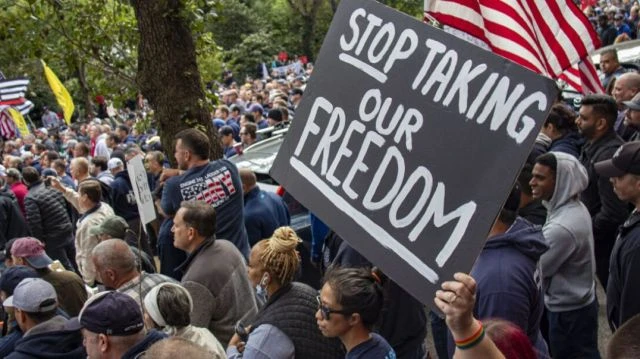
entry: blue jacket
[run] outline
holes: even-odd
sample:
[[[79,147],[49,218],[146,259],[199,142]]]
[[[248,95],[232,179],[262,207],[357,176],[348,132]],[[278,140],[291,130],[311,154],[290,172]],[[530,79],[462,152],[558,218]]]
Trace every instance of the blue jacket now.
[[[548,355],[548,351],[540,333],[540,321],[543,313],[544,299],[540,285],[535,281],[538,259],[549,248],[544,239],[540,226],[533,225],[519,216],[507,232],[488,239],[470,274],[477,282],[477,294],[475,313],[478,318],[501,318],[512,322],[519,326],[529,337],[532,343],[540,353]]]
[[[0,339],[0,357],[5,358],[15,350],[15,346],[18,341],[23,337],[23,333],[15,320],[12,320],[9,324],[9,333]]]
[[[330,228],[315,215],[311,212],[309,212],[309,216],[311,225],[312,240],[311,249],[311,260],[314,262],[320,262],[322,258],[323,247],[325,238],[329,232]]]
[[[287,207],[282,198],[274,193],[263,191],[257,186],[245,194],[245,203],[244,207],[245,213],[244,223],[246,228],[250,245],[252,246],[262,239],[271,237],[274,231],[281,226],[288,226],[290,223],[290,216]]]
[[[226,351],[227,355],[227,359],[283,359],[294,358],[295,350],[294,344],[289,337],[275,326],[268,324],[262,324],[252,331],[246,342],[244,353],[238,351],[236,346],[229,346]]]
[[[549,147],[548,151],[562,152],[572,155],[576,158],[579,158],[582,147],[585,141],[583,137],[579,133],[575,132],[570,132],[570,133],[559,139],[553,141]]]
[[[112,206],[115,214],[123,218],[128,221],[135,219],[139,217],[139,213],[136,202],[135,196],[128,174],[128,172],[123,170],[115,175],[114,180],[111,185],[111,190]]]

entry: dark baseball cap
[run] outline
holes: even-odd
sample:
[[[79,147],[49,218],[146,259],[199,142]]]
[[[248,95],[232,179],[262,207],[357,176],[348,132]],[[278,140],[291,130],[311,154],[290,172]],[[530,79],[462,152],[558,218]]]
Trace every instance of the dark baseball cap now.
[[[0,278],[0,290],[4,292],[8,296],[12,296],[16,287],[23,279],[30,278],[37,278],[39,277],[36,271],[32,268],[27,266],[19,265],[7,268],[2,274]]]
[[[127,336],[135,334],[143,330],[144,326],[143,317],[139,303],[134,300],[131,296],[123,293],[112,291],[106,291],[97,294],[87,300],[79,314],[77,320],[84,329],[97,334],[103,334],[113,336]]]
[[[249,112],[251,113],[254,112],[258,112],[262,114],[264,111],[263,107],[259,104],[254,104],[249,108]]]
[[[619,147],[611,159],[598,162],[594,164],[595,171],[601,176],[606,177],[619,177],[628,174],[640,175],[640,140],[626,143]]]

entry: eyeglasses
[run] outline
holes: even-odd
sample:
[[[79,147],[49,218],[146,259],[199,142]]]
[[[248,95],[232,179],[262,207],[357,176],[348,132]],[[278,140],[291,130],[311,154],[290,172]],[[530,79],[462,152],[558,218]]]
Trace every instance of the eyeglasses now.
[[[319,294],[316,298],[318,305],[318,307],[321,313],[324,320],[330,320],[330,314],[333,313],[345,315],[349,315],[353,313],[352,312],[341,310],[333,310],[322,304]]]
[[[241,135],[246,135],[249,133],[243,132],[239,132],[239,135],[243,136]]]

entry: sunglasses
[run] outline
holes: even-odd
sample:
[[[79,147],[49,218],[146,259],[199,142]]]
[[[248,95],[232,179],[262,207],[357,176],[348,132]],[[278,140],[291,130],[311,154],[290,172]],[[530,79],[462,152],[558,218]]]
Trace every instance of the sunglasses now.
[[[321,301],[320,296],[316,296],[317,304],[318,302],[318,307],[324,320],[330,320],[330,314],[333,313],[345,315],[349,315],[353,313],[352,312],[341,310],[333,310],[323,305]]]

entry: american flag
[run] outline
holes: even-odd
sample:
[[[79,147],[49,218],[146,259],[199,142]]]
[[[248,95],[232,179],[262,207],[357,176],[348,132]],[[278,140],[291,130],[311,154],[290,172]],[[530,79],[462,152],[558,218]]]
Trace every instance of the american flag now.
[[[33,103],[25,98],[26,91],[29,84],[29,79],[24,78],[8,79],[4,79],[4,75],[0,74],[3,77],[0,80],[0,106],[13,106],[25,116],[34,106]]]
[[[8,111],[4,111],[3,109],[0,109],[0,136],[6,139],[11,139],[17,136],[18,131],[14,122],[10,115],[9,117]]]
[[[29,85],[29,80],[25,78],[18,78],[16,79],[10,79],[0,80],[0,105],[15,105],[20,104],[25,102],[25,94],[27,90],[27,86]]]
[[[588,58],[588,54],[600,46],[600,42],[596,33],[589,21],[572,0],[425,0],[425,21],[430,15],[440,23],[462,31],[486,43],[493,52],[536,72],[554,79],[561,78],[581,92],[604,92],[599,81],[588,81],[596,72],[593,64],[589,61],[578,63]]]

